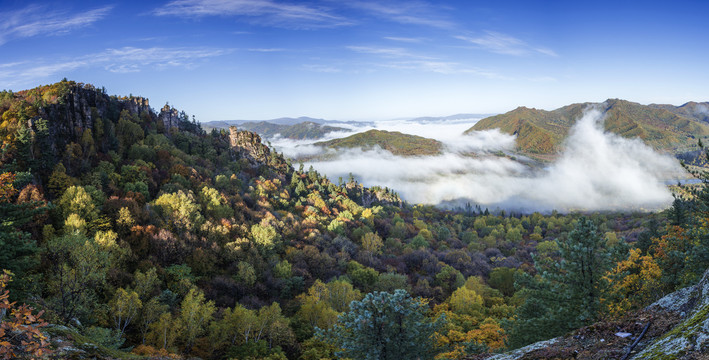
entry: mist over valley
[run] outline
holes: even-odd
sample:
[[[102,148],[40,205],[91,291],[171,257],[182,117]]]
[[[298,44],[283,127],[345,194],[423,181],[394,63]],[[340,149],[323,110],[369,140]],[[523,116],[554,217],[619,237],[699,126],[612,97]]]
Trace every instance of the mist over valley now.
[[[348,179],[352,176],[366,186],[389,187],[409,203],[432,204],[448,208],[477,205],[492,210],[511,210],[520,212],[638,210],[647,211],[667,208],[673,199],[667,185],[689,176],[676,158],[668,150],[654,149],[638,138],[625,138],[604,129],[606,115],[601,104],[589,104],[573,119],[567,135],[559,145],[559,151],[550,153],[551,160],[545,161],[523,151],[517,146],[518,135],[505,133],[496,128],[474,130],[481,117],[454,116],[361,122],[324,121],[319,124],[308,122],[308,126],[317,127],[317,135],[309,139],[295,139],[277,132],[261,133],[272,146],[296,163],[300,162],[334,179]],[[408,152],[383,149],[391,143],[391,138],[381,139],[383,146],[373,145],[370,138],[365,145],[357,136],[371,133],[382,135],[396,134],[406,142]],[[422,141],[435,141],[442,144],[435,154],[414,151]],[[348,145],[333,147],[326,146],[327,142]],[[251,122],[235,126],[249,128]],[[321,128],[329,127],[333,130],[323,132]],[[426,138],[412,138],[408,135]]]

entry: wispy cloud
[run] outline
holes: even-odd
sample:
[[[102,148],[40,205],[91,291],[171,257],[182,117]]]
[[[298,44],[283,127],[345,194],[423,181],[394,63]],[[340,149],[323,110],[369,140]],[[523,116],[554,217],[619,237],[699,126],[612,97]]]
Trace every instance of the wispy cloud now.
[[[341,69],[330,65],[312,64],[306,64],[302,66],[304,70],[313,72],[326,73],[339,73],[343,71]]]
[[[376,55],[384,57],[395,58],[402,58],[425,59],[431,59],[431,57],[414,54],[403,48],[393,47],[358,46],[347,46],[347,49],[351,50],[355,52]]]
[[[198,17],[213,16],[233,16],[250,18],[256,24],[289,28],[317,28],[349,25],[350,21],[343,17],[333,14],[329,9],[311,6],[296,2],[288,3],[270,0],[176,0],[152,11],[156,16]]]
[[[376,62],[375,66],[392,69],[443,74],[467,74],[495,79],[508,79],[492,71],[471,66],[467,66],[458,62],[444,60],[434,57],[423,55],[413,53],[406,49],[397,47],[350,46],[347,49],[360,53],[373,55],[388,60],[383,62]]]
[[[393,41],[409,43],[420,43],[424,41],[424,39],[422,38],[399,37],[392,37],[394,36],[390,37],[384,37],[384,39]]]
[[[285,49],[279,48],[251,48],[247,50],[251,52],[262,52],[266,53],[273,52],[281,52],[285,51]]]
[[[185,48],[164,48],[158,47],[146,48],[124,47],[119,49],[108,49],[104,52],[89,56],[90,62],[104,64],[106,69],[113,72],[136,72],[145,67],[153,66],[159,69],[174,67],[194,68],[196,60],[225,55],[233,50],[227,49],[199,48],[200,49]]]
[[[476,45],[481,48],[494,53],[517,56],[523,56],[536,53],[554,57],[558,56],[554,51],[546,48],[532,46],[524,41],[509,35],[492,31],[485,31],[484,35],[476,37],[464,36],[456,36],[456,38]]]
[[[124,47],[117,49],[107,49],[101,52],[68,58],[58,59],[54,61],[40,60],[31,63],[25,62],[20,62],[0,64],[0,87],[10,86],[18,84],[30,84],[37,81],[46,80],[53,76],[64,76],[67,72],[81,68],[102,68],[107,71],[115,73],[132,73],[142,71],[146,69],[161,70],[171,68],[181,68],[190,69],[198,66],[198,61],[227,54],[234,50],[230,49],[198,48],[164,48],[158,47],[146,48]]]
[[[491,79],[509,79],[492,71],[479,68],[466,66],[457,62],[441,61],[402,61],[400,62],[391,62],[380,64],[380,66],[394,69],[405,70],[409,70],[423,72],[429,72],[447,75],[456,74],[466,74],[483,77]]]
[[[14,39],[31,37],[43,35],[48,36],[64,34],[74,30],[88,26],[101,19],[107,15],[113,7],[107,6],[71,15],[66,11],[53,11],[44,6],[34,5],[30,5],[22,9],[0,13],[0,45]]]
[[[373,1],[347,1],[342,4],[365,11],[378,17],[394,22],[407,24],[427,26],[446,29],[455,27],[454,23],[442,17],[437,15],[439,9],[425,2],[417,1],[389,2]]]

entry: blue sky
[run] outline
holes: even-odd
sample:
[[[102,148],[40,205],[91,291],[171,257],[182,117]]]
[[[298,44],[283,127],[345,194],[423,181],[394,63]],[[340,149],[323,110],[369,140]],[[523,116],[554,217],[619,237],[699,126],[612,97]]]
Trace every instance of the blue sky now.
[[[707,1],[445,1],[328,0],[312,1],[253,0],[93,1],[32,2],[0,0],[0,89],[22,90],[66,78],[105,87],[110,94],[146,96],[157,109],[167,102],[203,121],[231,119],[266,119],[287,116],[307,116],[330,119],[351,120],[450,115],[457,113],[499,113],[521,106],[551,109],[575,102],[602,101],[608,98],[621,98],[642,103],[673,103],[709,100]]]

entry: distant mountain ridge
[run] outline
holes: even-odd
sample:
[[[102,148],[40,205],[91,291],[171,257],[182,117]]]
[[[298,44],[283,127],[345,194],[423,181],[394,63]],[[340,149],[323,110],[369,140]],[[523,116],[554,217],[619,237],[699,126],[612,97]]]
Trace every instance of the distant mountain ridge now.
[[[462,114],[456,114],[447,116],[435,117],[429,116],[410,119],[410,121],[419,122],[432,122],[443,121],[450,120],[448,121],[458,120],[475,119],[479,119],[491,116],[494,114],[474,114],[464,113]]]
[[[273,124],[282,125],[286,125],[290,126],[305,122],[308,122],[320,124],[323,124],[331,120],[329,120],[328,120],[303,116],[297,118],[291,117],[283,117],[274,119],[264,120],[221,120],[205,122],[202,123],[202,126],[206,128],[228,128],[229,126],[238,125],[246,123],[254,123],[267,122]]]
[[[698,138],[709,136],[709,125],[705,120],[709,112],[703,112],[705,106],[709,111],[708,103],[688,103],[681,106],[650,104],[646,105],[618,99],[609,99],[602,103],[579,103],[569,105],[550,111],[521,107],[506,113],[482,119],[464,133],[497,128],[503,132],[517,136],[517,147],[521,152],[532,155],[552,155],[559,152],[570,129],[583,114],[584,110],[590,105],[598,106],[605,116],[604,129],[627,138],[638,137],[652,147],[677,154],[694,148]]]
[[[320,139],[327,133],[339,131],[346,131],[347,129],[339,127],[324,125],[325,124],[306,120],[311,118],[302,117],[297,119],[291,118],[282,118],[280,124],[269,121],[247,122],[241,122],[237,124],[230,124],[226,122],[212,122],[206,123],[205,127],[210,127],[220,129],[235,126],[242,130],[246,130],[257,133],[265,138],[272,138],[278,136],[285,138],[297,140],[310,139]],[[284,123],[291,120],[304,120],[290,125]]]
[[[374,130],[364,131],[344,138],[315,143],[314,145],[332,148],[361,148],[364,150],[368,150],[377,146],[392,153],[392,154],[402,156],[428,156],[441,154],[442,148],[442,143],[436,140],[414,135],[404,134],[396,131]]]

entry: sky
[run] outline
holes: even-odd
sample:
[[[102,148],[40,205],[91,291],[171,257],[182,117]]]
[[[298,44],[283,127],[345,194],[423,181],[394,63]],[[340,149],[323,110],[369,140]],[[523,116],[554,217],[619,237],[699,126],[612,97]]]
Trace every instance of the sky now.
[[[145,96],[158,109],[167,102],[202,121],[241,119],[257,120],[301,116],[341,120],[372,120],[467,113],[500,113],[524,106],[551,110],[574,102],[601,102],[608,98],[620,98],[643,103],[667,103],[679,105],[689,101],[709,101],[709,72],[705,70],[709,53],[708,1],[443,1],[331,0],[309,1],[262,0],[86,1],[37,2],[0,0],[0,89],[21,90],[68,79],[105,87],[109,94]]]

